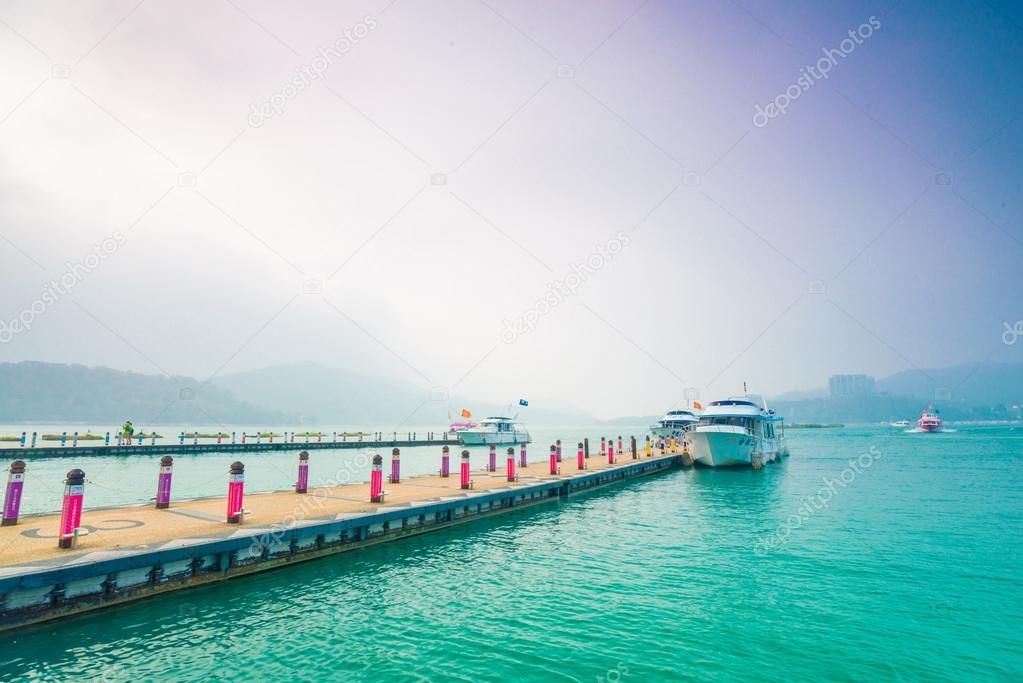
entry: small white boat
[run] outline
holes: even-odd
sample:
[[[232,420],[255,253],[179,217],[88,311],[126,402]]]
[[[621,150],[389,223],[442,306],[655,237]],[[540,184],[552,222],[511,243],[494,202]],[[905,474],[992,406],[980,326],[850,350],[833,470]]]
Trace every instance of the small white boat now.
[[[789,453],[784,442],[783,419],[746,397],[734,397],[710,403],[700,416],[699,423],[685,435],[694,462],[708,467],[761,467],[765,462],[778,462]]]
[[[466,445],[515,444],[531,442],[530,435],[522,423],[508,417],[495,416],[482,419],[477,426],[459,431],[458,435],[462,443]]]
[[[899,421],[895,421],[890,423],[890,427],[896,427],[903,428],[911,426],[910,421],[906,420],[901,420]]]
[[[694,426],[698,423],[699,419],[698,415],[692,410],[685,409],[669,410],[659,421],[650,426],[650,431],[654,436],[666,438],[682,437]]]

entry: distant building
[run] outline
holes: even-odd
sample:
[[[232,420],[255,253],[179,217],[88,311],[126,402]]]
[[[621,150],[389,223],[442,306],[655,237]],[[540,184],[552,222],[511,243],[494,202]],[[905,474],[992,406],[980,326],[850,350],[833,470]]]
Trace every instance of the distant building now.
[[[875,379],[873,376],[859,374],[855,375],[834,375],[829,378],[830,397],[855,396],[871,395],[875,394]]]

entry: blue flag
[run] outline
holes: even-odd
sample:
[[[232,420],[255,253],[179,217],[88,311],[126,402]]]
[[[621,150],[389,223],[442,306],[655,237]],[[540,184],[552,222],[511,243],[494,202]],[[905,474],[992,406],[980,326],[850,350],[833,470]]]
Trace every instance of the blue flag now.
[[[520,399],[519,401],[519,405],[522,406],[528,406],[528,401],[524,399]]]

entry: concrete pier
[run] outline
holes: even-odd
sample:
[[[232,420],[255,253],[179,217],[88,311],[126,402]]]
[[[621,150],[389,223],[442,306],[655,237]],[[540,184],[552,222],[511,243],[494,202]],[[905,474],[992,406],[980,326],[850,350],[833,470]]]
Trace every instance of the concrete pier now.
[[[175,501],[166,510],[146,505],[84,510],[73,549],[57,548],[60,516],[51,514],[22,517],[16,526],[0,527],[0,631],[162,593],[230,578],[426,532],[523,507],[551,502],[574,494],[682,466],[680,456],[659,452],[650,457],[613,464],[591,460],[587,471],[551,474],[546,460],[517,468],[517,482],[508,482],[506,473],[472,470],[472,489],[462,490],[458,481],[434,475],[407,478],[385,490],[382,503],[370,503],[370,482],[310,488],[304,496],[289,490],[245,494],[245,514],[238,525],[225,523],[225,497]]]

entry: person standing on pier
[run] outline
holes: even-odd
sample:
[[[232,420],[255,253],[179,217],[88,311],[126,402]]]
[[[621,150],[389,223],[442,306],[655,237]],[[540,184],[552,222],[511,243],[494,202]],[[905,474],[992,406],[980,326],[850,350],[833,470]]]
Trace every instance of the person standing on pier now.
[[[131,421],[127,420],[124,424],[122,430],[122,444],[130,445],[134,431],[134,427]]]

